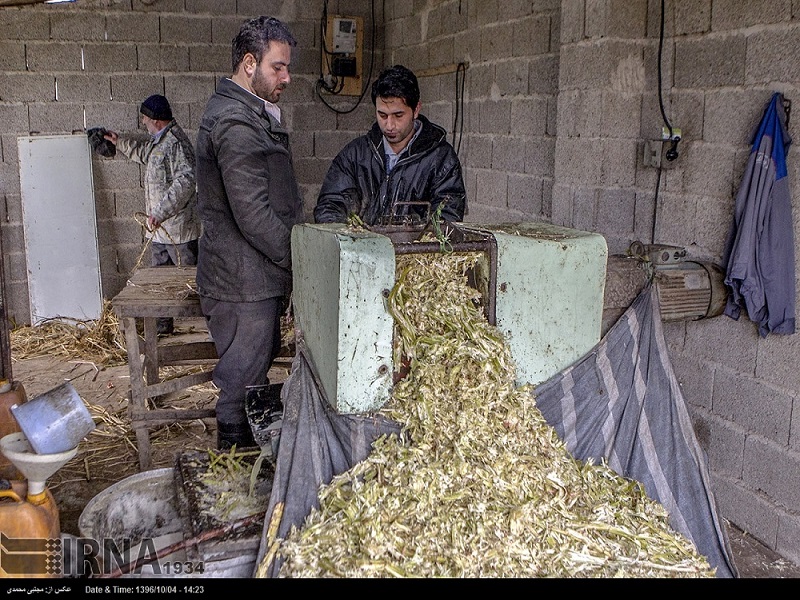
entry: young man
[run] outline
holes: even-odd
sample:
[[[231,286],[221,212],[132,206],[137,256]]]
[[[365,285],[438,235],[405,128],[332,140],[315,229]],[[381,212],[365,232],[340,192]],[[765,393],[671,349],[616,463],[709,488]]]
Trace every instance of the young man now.
[[[446,131],[422,115],[418,82],[413,72],[401,65],[395,65],[383,71],[372,86],[372,100],[376,110],[376,120],[370,131],[347,144],[334,159],[322,185],[314,212],[314,218],[317,223],[346,222],[355,214],[367,225],[391,224],[410,218],[424,221],[441,207],[441,218],[450,221],[462,221],[466,211],[466,195],[460,162],[451,144],[446,141]]]
[[[171,265],[192,266],[197,264],[198,242],[201,232],[201,223],[196,211],[195,155],[191,141],[174,118],[168,100],[163,95],[154,94],[145,99],[140,106],[141,120],[149,135],[148,139],[108,131],[104,136],[127,158],[145,166],[145,199],[148,229],[152,232],[151,247],[151,266]],[[170,335],[174,327],[172,318],[159,318],[157,327],[160,335]]]
[[[281,337],[280,319],[292,285],[290,242],[291,227],[303,219],[302,199],[295,177],[287,132],[281,123],[281,112],[276,104],[290,80],[291,49],[297,43],[284,22],[264,16],[247,20],[232,43],[233,71],[231,78],[222,78],[208,103],[200,124],[197,141],[198,205],[203,226],[197,272],[197,286],[202,308],[219,357],[212,376],[219,390],[216,408],[218,449],[256,445],[245,412],[246,386],[267,384],[269,368],[280,349]]]

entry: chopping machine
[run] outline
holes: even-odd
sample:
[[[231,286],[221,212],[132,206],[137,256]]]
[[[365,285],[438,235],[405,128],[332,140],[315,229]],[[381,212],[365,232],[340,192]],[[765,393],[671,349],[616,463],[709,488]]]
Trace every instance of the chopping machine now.
[[[396,255],[441,252],[440,241],[422,241],[426,226],[395,224],[369,228],[338,224],[301,224],[292,228],[293,294],[295,327],[317,375],[327,401],[341,414],[367,413],[381,408],[388,400],[399,375],[399,365],[393,364],[393,320],[386,303],[395,281]],[[505,336],[517,368],[517,384],[538,384],[566,367],[590,350],[600,340],[608,246],[601,235],[534,221],[493,225],[467,223],[447,224],[448,248],[455,252],[477,252],[481,254],[469,279],[480,292],[482,306],[489,323],[497,326]]]

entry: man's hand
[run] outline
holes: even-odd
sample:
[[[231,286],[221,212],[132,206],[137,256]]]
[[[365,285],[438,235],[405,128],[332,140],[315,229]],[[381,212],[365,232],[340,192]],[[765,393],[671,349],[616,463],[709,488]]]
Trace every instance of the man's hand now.
[[[160,222],[157,220],[152,216],[148,216],[148,221],[147,219],[148,224],[152,231],[154,231],[160,226]]]
[[[108,140],[115,144],[116,145],[118,138],[118,134],[113,131],[109,130],[104,134],[104,139]]]

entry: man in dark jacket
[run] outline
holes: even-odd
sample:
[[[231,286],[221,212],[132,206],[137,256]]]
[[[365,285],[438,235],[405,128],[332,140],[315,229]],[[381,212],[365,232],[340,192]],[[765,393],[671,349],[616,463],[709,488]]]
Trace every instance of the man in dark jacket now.
[[[302,220],[302,200],[295,177],[287,130],[282,126],[277,101],[290,81],[289,64],[296,41],[286,25],[279,20],[262,16],[244,22],[233,42],[233,76],[221,79],[208,103],[199,128],[196,147],[198,194],[198,207],[203,226],[197,266],[197,291],[219,358],[212,377],[220,391],[216,407],[218,449],[255,445],[245,410],[246,386],[266,384],[268,371],[281,345],[280,318],[292,284],[290,241],[291,228]]]
[[[449,221],[462,221],[466,211],[466,194],[459,159],[453,147],[446,139],[446,131],[420,114],[421,105],[418,82],[413,72],[401,65],[395,65],[383,71],[372,86],[372,101],[376,108],[376,122],[368,132],[347,144],[334,159],[322,185],[314,212],[314,218],[317,223],[347,222],[355,214],[367,225],[412,224],[416,221],[423,221],[440,211],[440,218]]]

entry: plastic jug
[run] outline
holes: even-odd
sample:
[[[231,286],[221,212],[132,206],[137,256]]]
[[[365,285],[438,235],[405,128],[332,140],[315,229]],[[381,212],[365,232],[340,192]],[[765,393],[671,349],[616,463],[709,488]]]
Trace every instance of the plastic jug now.
[[[26,481],[14,481],[2,480],[0,485],[9,489],[0,489],[0,531],[3,537],[3,554],[0,563],[0,578],[42,578],[61,577],[62,559],[51,540],[59,540],[61,535],[59,512],[54,498],[48,488],[36,495],[27,495],[28,487]]]

